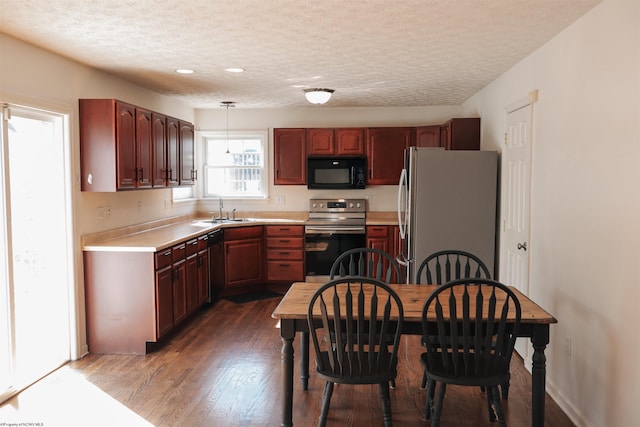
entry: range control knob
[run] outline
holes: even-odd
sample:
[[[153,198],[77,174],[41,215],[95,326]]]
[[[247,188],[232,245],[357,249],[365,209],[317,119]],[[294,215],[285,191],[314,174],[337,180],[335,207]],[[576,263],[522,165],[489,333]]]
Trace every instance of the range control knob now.
[[[351,201],[349,204],[350,209],[351,208],[355,207],[354,206],[354,205]]]
[[[361,207],[361,205],[358,201],[358,203],[356,203],[356,207],[359,208]]]
[[[317,203],[314,202],[312,205],[312,209],[313,207],[314,209],[317,207]]]

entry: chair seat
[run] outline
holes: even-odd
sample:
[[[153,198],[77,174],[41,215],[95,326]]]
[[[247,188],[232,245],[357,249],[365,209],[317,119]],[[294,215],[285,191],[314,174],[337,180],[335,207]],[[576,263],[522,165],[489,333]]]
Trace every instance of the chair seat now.
[[[445,356],[448,362],[448,367],[445,367],[445,363],[440,354],[436,357],[429,358],[427,353],[422,353],[421,360],[426,368],[428,376],[438,382],[444,382],[451,384],[470,386],[481,386],[500,385],[509,380],[508,369],[508,361],[501,357],[497,357],[493,355],[487,355],[483,356],[476,367],[476,356],[473,354],[467,354],[468,359],[466,363],[462,358],[466,356],[462,353],[449,353],[448,357]],[[458,372],[453,368],[456,364],[458,367]],[[459,372],[465,369],[465,365],[467,370],[464,372]]]
[[[371,366],[367,357],[358,360],[357,354],[354,354],[351,363],[344,363],[345,374],[335,373],[331,370],[321,369],[318,366],[317,373],[324,381],[347,384],[377,384],[387,382],[393,379],[397,376],[397,360],[390,368],[387,360],[383,363],[377,363],[374,358],[374,366]],[[322,362],[322,366],[329,367],[330,364],[328,352],[321,352],[319,356]],[[377,359],[380,353],[374,353]],[[353,373],[348,371],[353,369]],[[386,357],[388,361],[388,353]]]

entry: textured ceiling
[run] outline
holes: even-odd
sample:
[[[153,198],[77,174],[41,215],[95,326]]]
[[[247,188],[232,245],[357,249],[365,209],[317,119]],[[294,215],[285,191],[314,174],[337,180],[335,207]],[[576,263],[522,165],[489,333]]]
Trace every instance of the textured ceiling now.
[[[211,0],[0,0],[0,31],[78,61],[103,70],[160,93],[175,96],[195,108],[218,107],[222,101],[235,101],[240,108],[266,108],[307,106],[302,87],[323,87],[335,89],[334,96],[325,107],[458,105],[545,43],[602,0]],[[178,75],[173,71],[178,68],[196,69],[193,75]],[[246,68],[245,73],[235,74],[224,71],[228,67]]]

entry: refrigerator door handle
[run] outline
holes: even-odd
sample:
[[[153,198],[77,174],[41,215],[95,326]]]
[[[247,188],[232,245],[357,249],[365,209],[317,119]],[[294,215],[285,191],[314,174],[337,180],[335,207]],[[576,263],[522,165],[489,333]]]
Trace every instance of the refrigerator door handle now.
[[[407,170],[403,168],[399,179],[398,192],[398,220],[400,237],[403,241],[405,239],[407,230],[407,222],[406,220],[407,216],[406,211],[403,219],[402,217],[402,212],[406,206],[402,206],[402,201],[403,191],[407,192],[406,191],[407,181]]]

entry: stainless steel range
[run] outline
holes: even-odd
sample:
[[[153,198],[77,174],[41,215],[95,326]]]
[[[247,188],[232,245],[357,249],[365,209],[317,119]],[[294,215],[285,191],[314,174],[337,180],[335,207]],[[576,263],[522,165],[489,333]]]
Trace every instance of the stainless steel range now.
[[[305,226],[305,234],[306,242],[305,249],[307,281],[324,281],[328,280],[331,266],[338,255],[347,250],[366,246],[366,199],[310,199],[310,206],[309,217]]]

